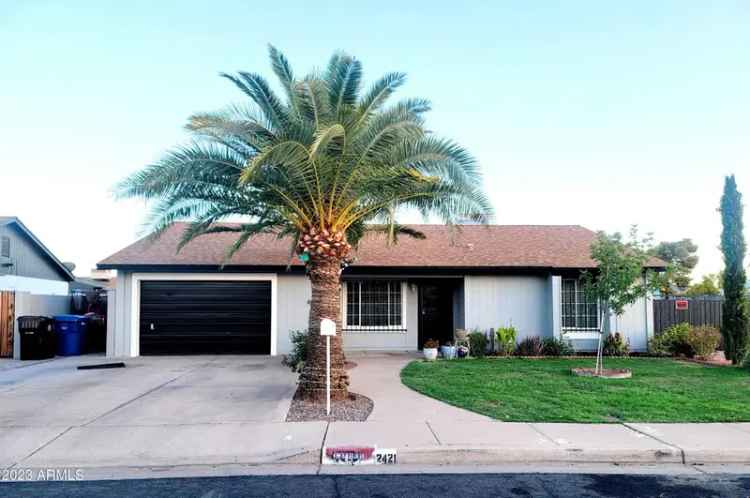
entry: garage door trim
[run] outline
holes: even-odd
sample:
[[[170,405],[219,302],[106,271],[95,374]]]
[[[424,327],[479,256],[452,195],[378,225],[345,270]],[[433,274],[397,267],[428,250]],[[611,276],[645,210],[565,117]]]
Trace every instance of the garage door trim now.
[[[132,356],[140,356],[140,298],[141,282],[148,280],[187,281],[198,281],[202,280],[211,281],[269,281],[271,285],[271,337],[270,354],[273,356],[277,355],[277,274],[247,274],[193,273],[133,273],[132,278],[131,307],[132,313],[130,327],[130,350]]]

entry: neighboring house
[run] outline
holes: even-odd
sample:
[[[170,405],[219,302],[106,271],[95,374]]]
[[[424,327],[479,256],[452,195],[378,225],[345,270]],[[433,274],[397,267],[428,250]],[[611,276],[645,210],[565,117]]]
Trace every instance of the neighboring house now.
[[[342,314],[344,347],[348,350],[418,350],[426,339],[451,340],[454,328],[487,329],[513,324],[519,331],[519,340],[532,335],[547,337],[566,335],[580,349],[594,349],[599,327],[597,304],[588,302],[579,282],[581,270],[595,268],[589,256],[595,233],[580,226],[463,226],[456,232],[443,225],[416,225],[428,237],[423,241],[401,235],[397,245],[388,245],[382,236],[370,234],[360,243],[354,262],[343,271]],[[222,267],[227,250],[237,234],[221,233],[206,235],[191,242],[178,253],[176,249],[185,224],[172,227],[155,241],[143,239],[98,263],[100,269],[118,270],[114,305],[110,296],[108,356],[136,356],[140,354],[238,352],[278,354],[290,351],[289,331],[307,328],[311,287],[297,258],[290,260],[291,241],[266,234],[253,238]],[[612,318],[611,328],[627,335],[634,350],[644,350],[653,327],[650,298],[644,298],[629,308],[621,318]],[[650,265],[658,269],[663,263],[654,261]]]
[[[0,217],[0,305],[0,356],[19,356],[16,318],[25,315],[48,315],[66,313],[69,308],[69,284],[74,281],[74,277],[68,268],[46,248],[36,236],[17,217]]]

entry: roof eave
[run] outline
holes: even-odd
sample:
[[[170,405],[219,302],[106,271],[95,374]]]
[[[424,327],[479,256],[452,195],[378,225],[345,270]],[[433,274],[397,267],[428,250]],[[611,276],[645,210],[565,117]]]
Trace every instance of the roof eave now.
[[[25,235],[47,256],[58,269],[63,276],[70,282],[74,281],[75,277],[71,271],[38,239],[18,218],[15,217],[8,219],[4,225],[13,224],[19,228],[22,232]]]
[[[303,271],[304,267],[300,264],[286,265],[228,265],[222,266],[214,264],[155,264],[111,263],[103,262],[96,265],[98,270],[116,270],[132,272],[142,271],[147,272],[222,272],[229,273],[244,272]],[[525,272],[532,271],[553,272],[557,271],[566,272],[593,269],[593,267],[562,267],[543,265],[510,265],[500,266],[478,265],[469,266],[465,265],[399,266],[363,265],[352,265],[347,267],[347,271],[359,273],[389,271],[399,272],[460,271],[483,272]]]

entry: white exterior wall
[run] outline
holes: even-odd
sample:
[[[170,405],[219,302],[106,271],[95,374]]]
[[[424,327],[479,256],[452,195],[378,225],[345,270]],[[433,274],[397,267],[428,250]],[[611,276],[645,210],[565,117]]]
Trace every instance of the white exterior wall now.
[[[383,351],[413,351],[418,349],[418,289],[416,285],[408,284],[404,286],[405,292],[405,303],[404,314],[406,331],[376,331],[372,330],[356,331],[343,331],[343,345],[345,350],[353,351],[360,350]]]
[[[15,309],[14,340],[13,344],[14,348],[13,355],[14,359],[20,359],[20,338],[17,318],[25,315],[48,316],[52,316],[62,314],[66,314],[70,312],[70,296],[41,295],[22,292],[15,292]]]
[[[550,299],[551,307],[551,335],[554,337],[561,337],[562,325],[561,313],[562,297],[562,280],[560,275],[550,275],[548,278],[548,287],[549,293],[548,298]]]
[[[286,354],[291,351],[290,330],[304,330],[308,329],[309,305],[311,294],[311,287],[309,279],[305,275],[277,274],[279,303],[278,308],[278,345],[277,350],[279,354]]]
[[[462,297],[459,291],[454,297],[454,327],[488,329],[513,324],[518,331],[518,341],[533,335],[544,337],[560,336],[561,326],[560,307],[561,276],[547,276],[465,276]],[[289,335],[290,330],[303,330],[307,328],[311,290],[309,280],[303,275],[279,273],[275,275],[276,283],[276,354],[289,353],[291,346]],[[405,332],[379,331],[343,332],[344,350],[406,351],[418,349],[418,290],[416,285],[405,285]],[[120,357],[137,355],[137,337],[133,337],[134,302],[132,273],[118,272],[116,290],[110,301],[107,338],[107,356]],[[641,300],[626,310],[621,318],[612,317],[611,330],[623,332],[630,342],[632,351],[646,351],[647,339],[653,336],[652,302],[650,298]],[[581,337],[572,340],[578,350],[594,350],[596,346],[596,334],[589,338]],[[199,279],[201,274],[181,274],[184,279]]]
[[[639,299],[632,305],[626,308],[625,312],[619,317],[613,315],[610,320],[610,332],[620,332],[630,341],[630,351],[646,352],[648,340],[653,336],[653,304],[651,296],[648,297]]]
[[[4,291],[21,292],[39,295],[64,296],[68,296],[69,292],[69,284],[67,281],[46,279],[11,275],[2,275],[0,278],[0,290]]]
[[[116,279],[115,300],[114,310],[115,320],[114,327],[111,331],[108,324],[107,343],[107,357],[126,357],[131,356],[131,317],[133,310],[131,309],[132,299],[132,272],[123,272],[118,270]],[[108,316],[109,314],[109,306],[111,306],[108,301]]]
[[[117,293],[116,289],[108,289],[107,294],[106,341],[106,357],[115,357],[114,346],[114,340],[117,329]]]
[[[483,330],[512,325],[517,329],[518,341],[530,336],[552,337],[552,308],[549,278],[538,276],[465,276],[464,281],[465,309],[465,327],[470,330],[476,328]]]

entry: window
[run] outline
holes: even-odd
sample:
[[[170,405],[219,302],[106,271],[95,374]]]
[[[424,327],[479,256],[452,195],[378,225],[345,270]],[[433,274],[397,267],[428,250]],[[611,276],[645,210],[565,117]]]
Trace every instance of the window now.
[[[561,310],[562,318],[562,326],[563,330],[572,331],[599,331],[599,307],[597,302],[587,297],[582,285],[580,281],[576,279],[563,279],[561,296],[562,304]]]
[[[2,236],[0,239],[0,257],[10,258],[10,238],[6,236]]]
[[[379,280],[363,280],[345,282],[345,300],[344,327],[348,329],[403,330],[403,322],[402,283],[397,281]]]

